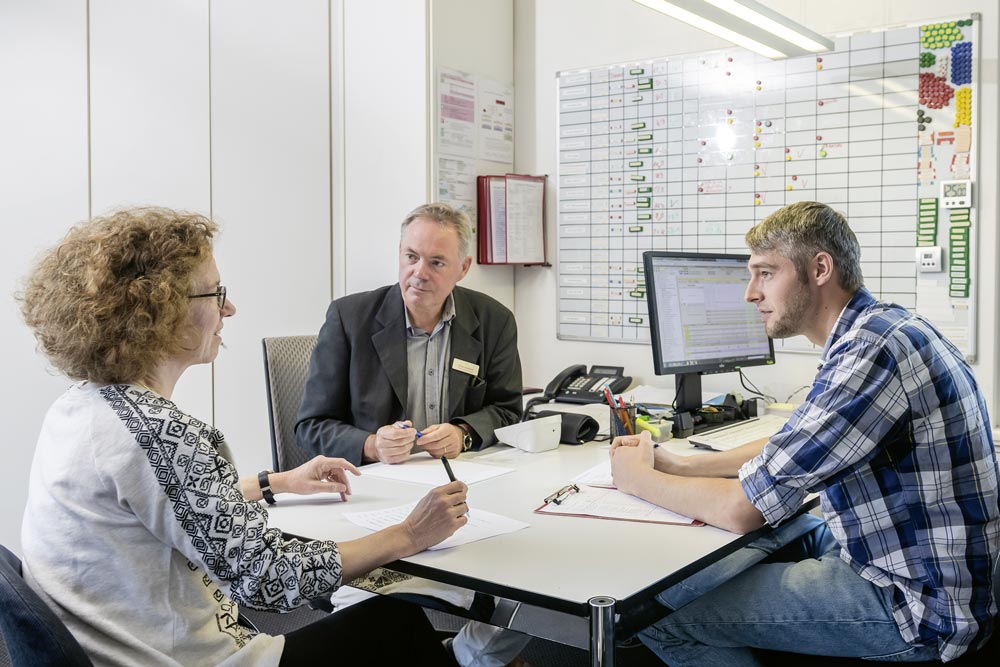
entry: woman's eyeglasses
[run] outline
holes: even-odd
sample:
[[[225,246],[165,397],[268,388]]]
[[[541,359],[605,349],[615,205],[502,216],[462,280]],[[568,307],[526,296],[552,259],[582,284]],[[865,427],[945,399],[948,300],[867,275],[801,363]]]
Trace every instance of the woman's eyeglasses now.
[[[219,285],[218,291],[209,293],[190,295],[187,298],[201,298],[216,297],[219,309],[224,309],[227,297],[227,290],[225,286]]]

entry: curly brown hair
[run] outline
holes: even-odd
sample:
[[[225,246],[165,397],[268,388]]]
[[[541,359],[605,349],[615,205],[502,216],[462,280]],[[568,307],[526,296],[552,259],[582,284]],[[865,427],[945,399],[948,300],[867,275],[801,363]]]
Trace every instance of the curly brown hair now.
[[[30,272],[19,295],[22,315],[52,365],[70,378],[101,383],[134,382],[144,377],[160,362],[184,351],[183,332],[190,323],[191,311],[190,299],[196,269],[210,259],[217,224],[201,215],[151,207],[121,210],[74,226],[57,246],[44,253]]]

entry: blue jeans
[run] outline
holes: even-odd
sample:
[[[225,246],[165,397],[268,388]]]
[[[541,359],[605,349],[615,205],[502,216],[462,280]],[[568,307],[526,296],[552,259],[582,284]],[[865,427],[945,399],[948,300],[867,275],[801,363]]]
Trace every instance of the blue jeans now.
[[[863,579],[839,558],[839,547],[820,518],[808,514],[793,519],[757,541],[658,595],[658,601],[675,611],[640,633],[641,641],[672,667],[756,667],[763,664],[754,648],[829,656],[858,657],[880,661],[907,662],[938,659],[937,647],[915,647],[904,641],[892,616],[892,589],[882,589]]]

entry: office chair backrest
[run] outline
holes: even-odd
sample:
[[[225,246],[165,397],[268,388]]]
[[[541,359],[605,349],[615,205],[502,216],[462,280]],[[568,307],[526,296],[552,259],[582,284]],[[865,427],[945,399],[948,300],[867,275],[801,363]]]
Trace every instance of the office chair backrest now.
[[[93,664],[64,625],[24,580],[21,573],[21,560],[0,544],[0,625],[12,667],[93,667]]]
[[[275,471],[289,470],[312,458],[310,454],[300,449],[296,443],[294,430],[298,411],[303,394],[312,352],[316,344],[317,335],[263,338],[265,380],[267,392],[269,421],[272,446],[272,458]]]

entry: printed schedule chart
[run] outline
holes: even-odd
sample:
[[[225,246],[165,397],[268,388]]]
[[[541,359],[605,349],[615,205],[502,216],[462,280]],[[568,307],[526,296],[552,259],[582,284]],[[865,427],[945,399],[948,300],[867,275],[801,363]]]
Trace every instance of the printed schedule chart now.
[[[835,50],[815,56],[772,61],[739,49],[563,72],[558,76],[559,140],[558,210],[559,336],[566,339],[648,342],[649,332],[641,254],[648,249],[746,254],[744,234],[756,223],[788,203],[818,200],[845,213],[861,244],[865,284],[878,298],[893,301],[927,315],[968,355],[974,354],[974,265],[975,211],[973,207],[941,208],[942,181],[975,180],[973,105],[977,22],[965,19],[835,38]],[[943,247],[938,271],[918,271],[920,250]],[[812,349],[806,340],[776,341],[776,349]]]

